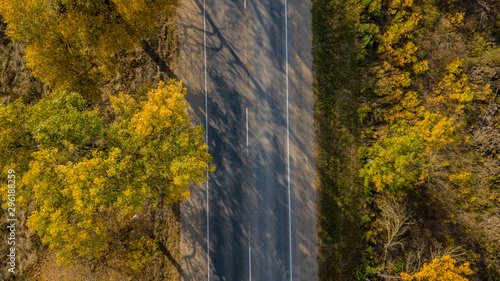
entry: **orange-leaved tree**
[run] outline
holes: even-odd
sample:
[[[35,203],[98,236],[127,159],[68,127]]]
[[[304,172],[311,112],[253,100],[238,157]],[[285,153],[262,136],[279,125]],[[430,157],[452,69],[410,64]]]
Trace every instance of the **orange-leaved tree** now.
[[[470,264],[466,262],[462,265],[458,267],[455,267],[456,261],[448,255],[440,258],[441,259],[435,258],[432,263],[426,264],[421,268],[420,272],[410,275],[406,273],[401,273],[401,276],[404,281],[420,280],[435,281],[466,281],[469,280],[462,275],[470,275],[474,272],[470,268]]]

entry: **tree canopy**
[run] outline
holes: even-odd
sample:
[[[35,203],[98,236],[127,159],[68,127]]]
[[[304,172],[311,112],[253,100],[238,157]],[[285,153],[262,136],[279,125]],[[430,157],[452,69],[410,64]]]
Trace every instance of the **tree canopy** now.
[[[156,24],[160,14],[167,16],[172,14],[176,4],[175,0],[84,0],[35,0],[31,1],[13,0],[5,0],[0,3],[0,12],[8,25],[8,33],[13,39],[26,43],[26,57],[28,65],[33,71],[33,75],[40,78],[44,82],[48,84],[55,90],[77,91],[81,93],[96,93],[98,80],[104,75],[114,75],[114,66],[111,60],[111,56],[118,52],[131,49],[134,45],[140,43],[140,39],[153,35],[156,30]]]
[[[1,153],[5,158],[1,165],[3,174],[17,162],[24,162],[27,168],[16,171],[19,179],[17,199],[23,204],[34,204],[34,209],[26,224],[54,249],[58,249],[58,256],[62,261],[73,262],[81,261],[99,263],[118,248],[117,244],[131,242],[115,240],[117,225],[129,223],[133,216],[147,209],[184,200],[189,197],[188,185],[206,180],[207,165],[211,159],[203,139],[203,127],[192,127],[189,116],[183,111],[187,105],[183,100],[186,92],[181,83],[161,83],[144,96],[135,98],[123,93],[110,98],[113,116],[107,120],[97,111],[86,108],[84,99],[77,93],[56,92],[41,100],[36,105],[25,105],[20,101],[0,105],[0,125],[3,136],[0,140]],[[148,251],[155,246],[155,240],[146,233],[137,234],[135,247],[128,247],[129,265],[136,268],[147,262]]]
[[[470,268],[470,264],[467,262],[462,265],[458,267],[455,267],[456,261],[448,255],[439,259],[435,258],[432,263],[428,264],[424,264],[421,270],[413,275],[410,275],[406,273],[402,273],[401,276],[404,281],[418,280],[439,281],[465,281],[469,280],[461,275],[470,275],[474,272]]]
[[[419,271],[424,262],[432,263],[423,271],[441,274],[441,279],[422,273],[414,276],[413,280],[465,280],[441,269],[452,268],[448,260],[433,262],[434,257],[450,256],[461,261],[469,261],[474,270],[471,279],[499,279],[500,252],[498,215],[499,207],[499,113],[500,62],[498,5],[491,1],[445,0],[441,1],[385,0],[313,0],[313,44],[316,101],[315,108],[318,186],[319,256],[320,279],[397,280],[403,271],[411,275]],[[406,232],[391,231],[383,223],[388,215],[386,203],[391,201],[403,205],[413,221]],[[391,212],[395,222],[403,222],[406,215]],[[457,253],[466,248],[468,253]]]

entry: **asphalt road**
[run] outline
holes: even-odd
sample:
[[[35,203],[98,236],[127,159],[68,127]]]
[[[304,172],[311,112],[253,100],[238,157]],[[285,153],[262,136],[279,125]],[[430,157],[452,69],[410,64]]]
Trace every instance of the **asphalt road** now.
[[[209,151],[217,170],[209,176],[208,183],[191,187],[192,198],[182,205],[181,225],[184,280],[317,280],[317,223],[314,157],[314,144],[311,39],[310,1],[242,0],[232,1],[182,0],[179,11],[180,49],[179,75],[188,89],[187,101],[191,104],[190,113],[198,124],[206,126]]]

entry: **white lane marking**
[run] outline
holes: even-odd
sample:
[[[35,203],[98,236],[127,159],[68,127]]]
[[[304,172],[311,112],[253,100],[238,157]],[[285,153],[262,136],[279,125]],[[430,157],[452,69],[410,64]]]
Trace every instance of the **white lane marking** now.
[[[244,9],[246,9],[246,0],[244,0]]]
[[[206,124],[205,128],[206,132],[206,142],[208,145],[208,115],[207,84],[207,69],[206,56],[207,58],[206,51],[206,0],[203,0],[203,15],[204,23],[203,21],[204,29],[204,84],[205,104]],[[206,195],[206,207],[207,209],[206,214],[207,242],[207,277],[208,281],[210,280],[210,244],[209,221],[209,178],[208,171],[209,165],[207,161],[207,172]],[[208,147],[207,150],[208,153]]]
[[[252,279],[251,274],[252,271],[251,270],[251,239],[250,226],[250,222],[248,225],[249,244],[249,281],[253,280]]]
[[[246,108],[246,145],[248,149],[248,143],[249,145],[248,138],[248,108]]]
[[[251,248],[249,245],[249,279],[250,281],[252,280],[251,273],[252,273],[251,266]]]
[[[285,0],[285,45],[286,55],[285,59],[286,73],[286,105],[287,127],[287,162],[288,184],[288,200],[289,222],[289,242],[290,264],[290,280],[293,281],[293,274],[292,253],[292,246],[291,223],[291,199],[290,176],[290,160],[289,137],[289,83],[288,60],[288,34],[287,27],[288,23],[287,16],[287,0]]]

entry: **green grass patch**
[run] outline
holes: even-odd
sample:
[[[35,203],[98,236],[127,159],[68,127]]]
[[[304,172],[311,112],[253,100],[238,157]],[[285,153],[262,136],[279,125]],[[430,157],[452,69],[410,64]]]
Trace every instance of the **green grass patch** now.
[[[320,245],[319,254],[320,280],[356,280],[355,275],[356,268],[363,263],[365,248],[364,236],[365,228],[361,218],[366,212],[362,180],[359,176],[360,163],[358,156],[362,126],[359,121],[358,112],[362,102],[360,94],[364,88],[363,62],[359,60],[361,51],[358,35],[359,18],[358,1],[354,0],[341,1],[335,0],[313,0],[313,29],[314,87],[316,99],[315,110],[315,120],[317,149],[316,153],[318,190],[319,237]]]

